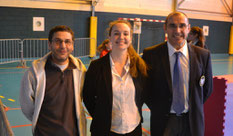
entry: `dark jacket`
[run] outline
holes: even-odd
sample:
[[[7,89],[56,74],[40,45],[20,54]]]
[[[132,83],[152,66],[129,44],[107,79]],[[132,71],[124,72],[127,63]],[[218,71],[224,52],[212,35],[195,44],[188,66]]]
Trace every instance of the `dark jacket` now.
[[[149,77],[146,83],[147,91],[150,97],[148,98],[150,102],[149,106],[151,110],[151,136],[163,136],[164,131],[168,120],[172,102],[172,81],[171,77],[168,50],[167,43],[165,42],[158,45],[153,46],[145,49],[143,54],[143,58],[146,62],[151,68],[148,73]],[[190,70],[189,79],[189,119],[191,132],[192,136],[204,136],[204,116],[203,105],[212,92],[212,72],[211,63],[210,52],[206,50],[192,45],[188,45],[189,59],[189,72]],[[205,82],[203,86],[200,86],[200,78],[205,75]]]
[[[92,136],[109,136],[110,134],[112,115],[113,94],[112,87],[112,76],[110,62],[109,54],[107,54],[107,55],[99,59],[92,61],[90,65],[86,74],[84,85],[83,92],[84,103],[88,111],[92,117],[93,119],[91,125],[90,131]],[[142,80],[141,75],[137,78],[133,78],[133,80],[135,87],[136,92],[135,95],[135,101],[142,120],[142,113],[143,97],[143,93]]]

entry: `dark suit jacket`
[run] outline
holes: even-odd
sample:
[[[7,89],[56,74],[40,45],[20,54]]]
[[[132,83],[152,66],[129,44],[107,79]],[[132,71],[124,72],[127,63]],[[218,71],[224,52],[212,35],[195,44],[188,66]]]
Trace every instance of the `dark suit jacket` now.
[[[109,133],[111,128],[112,112],[112,103],[113,99],[112,84],[112,76],[110,63],[109,54],[107,54],[107,55],[99,59],[92,61],[87,71],[85,79],[83,91],[83,95],[84,103],[88,111],[92,117],[93,119],[91,124],[91,128],[90,128],[92,136],[107,136],[111,135]],[[139,112],[141,116],[142,114],[143,97],[143,94],[142,79],[140,75],[138,78],[133,78],[133,80],[136,92],[135,95],[135,101]],[[142,115],[141,118],[142,120]]]
[[[151,132],[152,136],[162,136],[164,132],[168,119],[171,107],[172,99],[172,81],[171,77],[168,50],[167,43],[165,42],[158,45],[153,46],[145,49],[143,54],[143,58],[146,62],[149,65],[150,69],[148,73],[149,77],[146,83],[147,90],[150,97],[148,98],[150,102],[148,106],[150,107],[151,111]],[[211,63],[210,52],[202,48],[191,45],[188,46],[189,56],[189,61],[190,65],[189,68],[190,72],[189,77],[189,119],[191,132],[192,136],[204,136],[204,120],[203,105],[212,92],[212,72]],[[205,77],[205,82],[203,86],[200,86],[200,78],[204,75]]]

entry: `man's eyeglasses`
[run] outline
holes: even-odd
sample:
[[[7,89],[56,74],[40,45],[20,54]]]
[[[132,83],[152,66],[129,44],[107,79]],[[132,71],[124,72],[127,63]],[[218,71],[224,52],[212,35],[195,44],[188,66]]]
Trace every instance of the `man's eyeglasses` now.
[[[183,29],[187,28],[188,25],[184,23],[178,24],[179,25],[175,24],[171,23],[172,24],[168,24],[168,27],[172,29],[174,29],[178,28]]]
[[[73,43],[74,42],[70,40],[66,40],[64,41],[60,39],[55,39],[51,41],[58,45],[62,44],[63,42],[67,45],[72,45]]]

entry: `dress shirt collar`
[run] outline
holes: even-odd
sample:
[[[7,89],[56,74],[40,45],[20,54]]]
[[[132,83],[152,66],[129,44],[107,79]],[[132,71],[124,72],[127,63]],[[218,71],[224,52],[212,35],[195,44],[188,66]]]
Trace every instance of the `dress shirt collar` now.
[[[179,51],[180,52],[183,54],[183,57],[184,55],[187,60],[188,58],[188,46],[187,41],[185,41],[185,45],[181,48],[178,50],[177,50],[168,42],[167,41],[168,49],[169,57],[171,57],[174,53]]]
[[[127,74],[130,68],[130,58],[131,57],[127,56],[127,60],[125,66],[124,65],[124,70],[125,70]],[[115,67],[114,61],[113,60],[111,56],[112,55],[109,55],[111,68]]]

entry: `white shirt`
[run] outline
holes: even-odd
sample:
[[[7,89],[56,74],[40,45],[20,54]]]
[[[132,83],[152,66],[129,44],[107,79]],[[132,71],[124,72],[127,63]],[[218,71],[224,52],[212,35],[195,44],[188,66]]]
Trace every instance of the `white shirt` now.
[[[112,117],[111,131],[116,133],[123,134],[128,133],[134,130],[139,124],[141,119],[140,116],[138,109],[135,102],[135,87],[131,76],[129,72],[130,60],[129,56],[127,62],[124,67],[125,73],[122,77],[120,76],[119,75],[115,68],[115,65],[110,54],[110,61],[112,73],[112,82],[113,98]]]
[[[69,63],[67,63],[63,65],[61,65],[54,63],[55,65],[61,69],[61,71],[63,71],[67,68]]]
[[[182,71],[184,82],[184,89],[185,105],[185,110],[182,112],[184,113],[188,112],[189,104],[188,106],[189,94],[189,57],[187,41],[185,41],[185,44],[181,49],[177,50],[168,42],[167,41],[168,46],[168,50],[169,56],[170,66],[171,78],[173,81],[173,74],[174,66],[176,58],[175,54],[174,53],[178,51],[181,52],[182,55],[180,57],[180,61],[182,69]],[[176,112],[172,109],[171,109],[170,113],[174,113]]]

